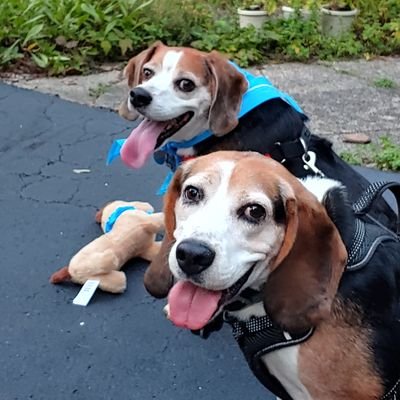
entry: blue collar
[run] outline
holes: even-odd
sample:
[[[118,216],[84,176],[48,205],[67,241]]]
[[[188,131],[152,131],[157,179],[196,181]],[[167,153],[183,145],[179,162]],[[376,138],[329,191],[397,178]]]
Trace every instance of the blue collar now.
[[[273,99],[280,98],[294,108],[295,110],[304,115],[303,111],[292,97],[273,86],[269,80],[263,76],[254,76],[231,61],[231,63],[246,79],[248,83],[248,88],[243,97],[241,107],[237,117],[240,118],[255,108],[263,103]],[[153,157],[158,164],[166,164],[171,170],[157,194],[164,194],[175,171],[184,159],[178,153],[179,149],[190,148],[200,143],[213,136],[212,131],[208,130],[203,132],[191,139],[186,141],[170,141],[155,152]],[[113,143],[108,154],[107,161],[109,165],[113,160],[119,156],[121,148],[125,140],[120,138]]]
[[[104,230],[105,233],[109,233],[112,229],[115,223],[120,216],[125,212],[131,210],[138,210],[136,207],[132,206],[120,206],[110,215],[105,225]],[[149,210],[150,211],[146,211],[147,214],[152,214],[153,212]]]

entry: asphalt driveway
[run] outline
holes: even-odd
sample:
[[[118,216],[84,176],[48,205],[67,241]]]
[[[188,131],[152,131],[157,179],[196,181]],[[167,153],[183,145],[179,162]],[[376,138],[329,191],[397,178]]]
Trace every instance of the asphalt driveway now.
[[[100,234],[100,228],[93,222],[96,209],[107,201],[117,199],[150,201],[159,211],[162,199],[154,194],[164,178],[166,170],[151,163],[141,171],[130,171],[117,162],[109,167],[105,166],[105,156],[113,139],[126,136],[129,125],[113,113],[63,101],[55,97],[0,84],[0,294],[0,400],[75,400],[131,400],[244,399],[261,400],[272,399],[251,374],[228,329],[213,335],[205,341],[185,331],[174,328],[162,315],[163,301],[156,301],[146,294],[142,285],[144,263],[135,262],[128,266],[128,291],[122,295],[110,295],[98,291],[88,307],[73,306],[72,300],[80,289],[76,285],[53,286],[47,282],[49,277],[57,268],[65,265],[77,250]],[[375,172],[367,171],[372,179],[381,178]],[[77,174],[82,168],[90,171]]]

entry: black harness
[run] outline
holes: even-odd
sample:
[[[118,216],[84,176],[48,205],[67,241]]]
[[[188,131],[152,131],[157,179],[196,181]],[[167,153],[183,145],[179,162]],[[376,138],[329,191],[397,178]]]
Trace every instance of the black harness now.
[[[268,370],[262,360],[263,356],[276,350],[302,343],[312,336],[314,328],[300,334],[291,334],[282,330],[268,315],[260,317],[252,317],[246,321],[240,321],[227,310],[224,314],[224,320],[231,325],[234,337],[238,343],[253,373],[264,386],[282,400],[293,400],[281,384]],[[368,213],[374,203],[388,188],[395,194],[398,208],[400,204],[400,184],[395,182],[378,182],[370,185],[359,199],[353,206],[353,210],[356,215],[354,237],[350,247],[346,272],[358,271],[366,266],[380,244],[389,241],[400,242],[400,210],[397,223],[397,233],[393,232],[371,217]],[[381,400],[400,400],[400,379],[387,393]],[[260,301],[260,294],[251,290],[248,296],[244,293],[247,304],[253,304]]]
[[[206,339],[214,331],[221,329],[224,321],[231,325],[234,337],[242,351],[253,373],[264,386],[282,400],[293,400],[278,380],[267,369],[261,359],[264,355],[279,349],[302,343],[312,336],[314,328],[300,334],[292,334],[284,331],[267,315],[260,317],[253,317],[246,321],[238,321],[229,311],[237,310],[260,301],[259,293],[247,288],[240,296],[238,301],[228,306],[223,316],[219,316],[201,330],[192,332]],[[353,206],[353,210],[356,217],[354,236],[353,241],[348,252],[348,264],[345,272],[357,271],[366,266],[380,244],[389,241],[400,241],[400,184],[395,182],[379,182],[370,185]],[[298,161],[303,164],[304,168],[310,175],[325,176],[316,165],[316,154],[308,149],[311,136],[309,129],[304,125],[299,137],[291,141],[275,142],[269,154],[275,160],[284,164],[288,161]],[[396,198],[398,209],[398,216],[396,233],[387,228],[368,214],[374,203],[388,189],[392,190]],[[400,380],[389,390],[381,400],[400,400]]]

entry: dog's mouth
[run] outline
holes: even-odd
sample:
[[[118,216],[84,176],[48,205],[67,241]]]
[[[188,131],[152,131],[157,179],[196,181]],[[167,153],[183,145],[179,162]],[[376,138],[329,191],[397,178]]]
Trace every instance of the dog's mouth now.
[[[166,140],[172,136],[186,125],[191,120],[194,115],[194,111],[188,111],[178,117],[164,121],[155,121],[145,118],[131,133],[125,142],[121,149],[121,160],[127,165],[132,168],[141,168],[156,148],[160,147],[163,143]]]
[[[220,310],[238,294],[240,290],[247,281],[254,269],[255,263],[244,275],[231,286],[226,289],[218,291],[210,290],[196,285],[189,281],[178,281],[171,290],[168,297],[169,313],[168,317],[176,326],[193,330],[199,330],[206,326],[219,310]]]

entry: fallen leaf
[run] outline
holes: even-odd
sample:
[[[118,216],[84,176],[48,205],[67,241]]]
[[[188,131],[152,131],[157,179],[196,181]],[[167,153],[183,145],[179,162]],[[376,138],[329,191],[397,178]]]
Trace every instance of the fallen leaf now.
[[[76,40],[72,40],[74,41],[68,41],[65,45],[66,48],[71,49],[75,48],[77,47],[79,42]]]
[[[67,41],[65,37],[63,36],[58,36],[55,40],[56,44],[63,47],[66,45]]]

